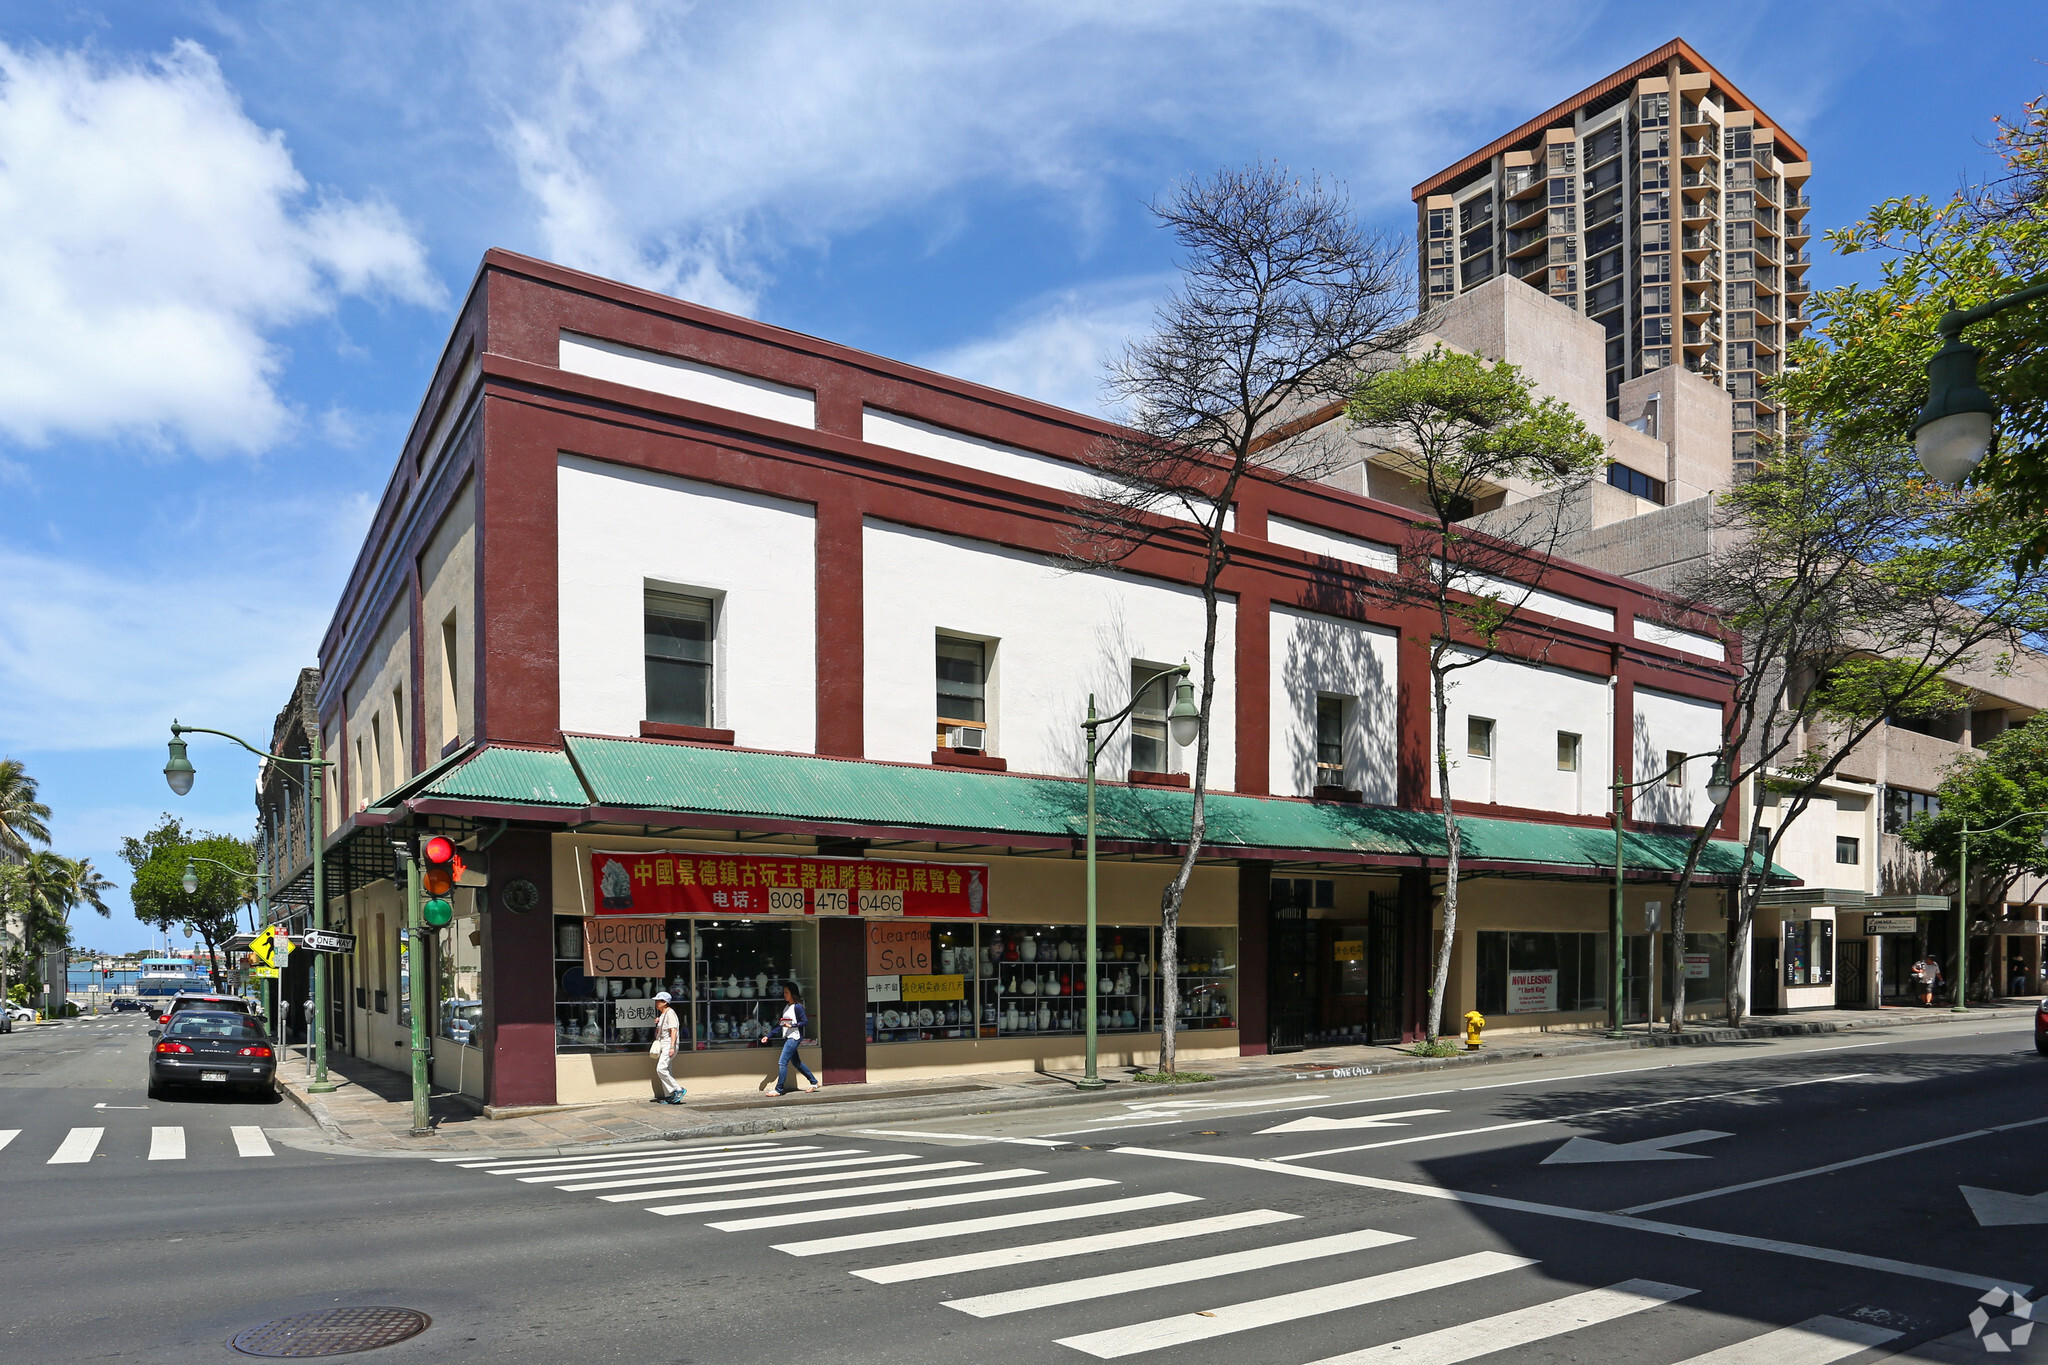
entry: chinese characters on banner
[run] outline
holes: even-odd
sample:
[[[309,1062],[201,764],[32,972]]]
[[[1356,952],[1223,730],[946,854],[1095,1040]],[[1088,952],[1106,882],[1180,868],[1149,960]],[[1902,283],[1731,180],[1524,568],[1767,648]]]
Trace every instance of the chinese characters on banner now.
[[[681,853],[592,851],[589,872],[594,914],[664,916],[745,914],[955,918],[982,918],[987,916],[987,868],[983,865],[894,862],[881,860]]]

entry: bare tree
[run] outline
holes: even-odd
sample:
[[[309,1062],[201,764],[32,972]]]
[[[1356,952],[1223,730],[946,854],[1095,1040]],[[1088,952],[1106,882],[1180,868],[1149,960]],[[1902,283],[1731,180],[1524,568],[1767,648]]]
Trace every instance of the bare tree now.
[[[1409,474],[1424,514],[1410,525],[1398,576],[1361,582],[1363,595],[1428,611],[1435,623],[1428,645],[1435,768],[1446,847],[1442,924],[1430,990],[1427,1039],[1433,1047],[1438,1037],[1457,917],[1461,844],[1453,796],[1447,702],[1457,674],[1491,659],[1511,638],[1515,617],[1537,591],[1560,535],[1566,501],[1559,493],[1590,478],[1606,454],[1606,444],[1558,399],[1535,399],[1516,366],[1438,347],[1362,382],[1347,411],[1363,442]],[[1480,502],[1512,493],[1531,495],[1488,514],[1485,531],[1468,524]]]
[[[1412,288],[1403,241],[1361,231],[1345,192],[1314,176],[1302,180],[1268,163],[1185,180],[1150,208],[1179,246],[1180,279],[1148,336],[1129,345],[1111,368],[1106,387],[1128,407],[1129,427],[1096,445],[1090,458],[1099,477],[1068,539],[1071,564],[1088,570],[1122,562],[1144,546],[1159,544],[1201,556],[1205,621],[1190,833],[1175,874],[1162,894],[1162,1074],[1176,1073],[1178,1000],[1177,939],[1180,906],[1204,841],[1220,578],[1233,556],[1226,537],[1239,487],[1248,479],[1310,480],[1326,470],[1335,452],[1328,426],[1359,378],[1404,344]]]

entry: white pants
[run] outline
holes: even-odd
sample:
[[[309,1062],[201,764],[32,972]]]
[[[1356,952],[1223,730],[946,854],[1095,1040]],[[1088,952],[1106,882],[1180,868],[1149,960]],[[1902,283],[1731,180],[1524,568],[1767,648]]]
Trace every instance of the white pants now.
[[[671,1050],[658,1054],[655,1073],[657,1084],[661,1092],[660,1098],[666,1099],[682,1088],[672,1075],[671,1065],[674,1054]]]

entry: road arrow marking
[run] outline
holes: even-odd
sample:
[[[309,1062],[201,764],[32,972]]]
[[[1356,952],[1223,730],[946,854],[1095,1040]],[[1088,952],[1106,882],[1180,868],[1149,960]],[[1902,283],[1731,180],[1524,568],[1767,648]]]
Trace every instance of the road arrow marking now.
[[[1697,1131],[1623,1143],[1611,1143],[1575,1136],[1540,1164],[1570,1164],[1688,1159],[1706,1159],[1704,1154],[1672,1151],[1667,1149],[1708,1140],[1729,1137],[1731,1133],[1709,1130]]]
[[[1423,1116],[1441,1114],[1448,1111],[1428,1108],[1408,1111],[1343,1118],[1313,1115],[1261,1130],[1260,1135],[1278,1133],[1409,1126],[1399,1120]]]
[[[110,1105],[100,1101],[93,1106],[97,1109],[134,1110],[146,1110],[148,1106],[128,1106]]]
[[[1959,1186],[1979,1224],[1985,1227],[2048,1224],[2048,1191],[2032,1196],[1968,1186]]]

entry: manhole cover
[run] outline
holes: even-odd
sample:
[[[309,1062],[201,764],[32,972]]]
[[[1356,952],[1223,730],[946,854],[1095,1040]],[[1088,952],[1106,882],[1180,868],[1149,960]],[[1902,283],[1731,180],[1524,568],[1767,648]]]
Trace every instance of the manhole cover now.
[[[276,1319],[245,1330],[230,1339],[229,1345],[242,1354],[265,1358],[312,1358],[351,1354],[391,1345],[419,1334],[432,1324],[428,1315],[414,1310],[389,1307],[354,1307],[325,1310]]]

